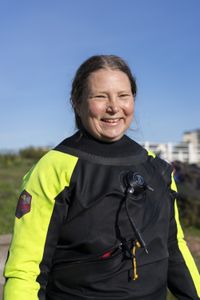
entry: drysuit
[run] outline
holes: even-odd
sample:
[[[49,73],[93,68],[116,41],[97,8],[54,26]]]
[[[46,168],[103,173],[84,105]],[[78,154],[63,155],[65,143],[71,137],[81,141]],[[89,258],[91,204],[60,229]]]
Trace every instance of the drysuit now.
[[[54,149],[48,152],[30,171],[24,178],[22,190],[17,207],[13,237],[5,270],[6,281],[4,295],[4,300],[98,300],[133,300],[162,300],[166,299],[167,286],[179,299],[200,299],[200,278],[192,257],[184,239],[179,219],[176,201],[176,188],[173,180],[171,166],[147,151],[138,144],[125,135],[119,141],[108,143],[96,140],[88,134],[79,131],[71,137],[66,139]],[[130,172],[139,179],[140,189],[132,189],[129,194],[127,176]]]

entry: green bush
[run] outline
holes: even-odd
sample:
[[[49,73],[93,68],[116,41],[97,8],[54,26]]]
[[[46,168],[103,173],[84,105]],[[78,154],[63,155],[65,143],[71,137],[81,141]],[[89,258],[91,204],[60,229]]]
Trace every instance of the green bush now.
[[[19,154],[21,158],[31,159],[35,159],[37,160],[41,158],[44,154],[46,154],[49,149],[45,147],[36,147],[30,146],[30,147],[22,149],[19,152]]]
[[[200,167],[196,165],[191,165],[184,163],[176,162],[174,163],[175,171],[175,177],[177,184],[178,191],[178,195],[177,199],[180,210],[180,214],[181,218],[186,226],[192,226],[200,228],[200,217],[199,219],[200,213]]]
[[[6,153],[8,154],[4,154],[0,155],[0,167],[5,167],[17,164],[19,164],[21,160],[20,156],[18,154],[10,153]]]

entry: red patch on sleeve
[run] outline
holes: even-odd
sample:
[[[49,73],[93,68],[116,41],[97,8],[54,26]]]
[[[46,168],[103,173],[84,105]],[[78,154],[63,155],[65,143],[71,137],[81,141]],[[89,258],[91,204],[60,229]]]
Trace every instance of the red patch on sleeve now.
[[[22,218],[21,217],[29,212],[30,212],[31,208],[31,201],[32,197],[25,189],[20,195],[17,206],[16,210],[16,214],[15,214],[18,219]]]

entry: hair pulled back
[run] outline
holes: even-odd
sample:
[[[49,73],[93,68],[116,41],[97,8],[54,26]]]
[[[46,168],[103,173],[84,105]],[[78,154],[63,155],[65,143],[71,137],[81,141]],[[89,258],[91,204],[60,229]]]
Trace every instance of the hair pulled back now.
[[[88,78],[90,74],[101,69],[105,69],[118,70],[124,72],[128,77],[130,81],[132,93],[135,98],[137,91],[136,80],[132,74],[130,69],[126,62],[121,58],[117,56],[113,55],[96,55],[89,58],[81,64],[76,73],[72,83],[71,95],[70,99],[75,115],[75,119],[77,128],[80,129],[82,128],[82,124],[81,120],[76,111],[76,109],[83,100],[84,93],[87,89],[88,82]]]

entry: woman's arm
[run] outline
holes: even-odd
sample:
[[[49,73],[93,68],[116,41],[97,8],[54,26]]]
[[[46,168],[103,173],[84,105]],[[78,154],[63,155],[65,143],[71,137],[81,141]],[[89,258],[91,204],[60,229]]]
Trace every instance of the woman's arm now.
[[[184,236],[180,223],[179,219],[179,215],[177,206],[176,199],[172,198],[172,215],[170,224],[169,241],[168,245],[169,251],[169,258],[168,281],[168,286],[172,293],[179,299],[185,300],[188,299],[194,299],[192,300],[200,299],[200,276],[192,256],[189,250],[186,242]],[[171,189],[176,192],[177,190],[175,182],[173,178],[172,179]]]
[[[53,150],[52,150],[40,160],[36,166],[24,177],[22,192],[19,199],[16,214],[14,230],[12,242],[9,250],[9,254],[4,273],[6,280],[4,291],[4,300],[37,300],[45,299],[45,291],[52,259],[59,235],[59,230],[67,213],[68,206],[66,194],[69,186],[72,173],[78,159],[72,156]]]

